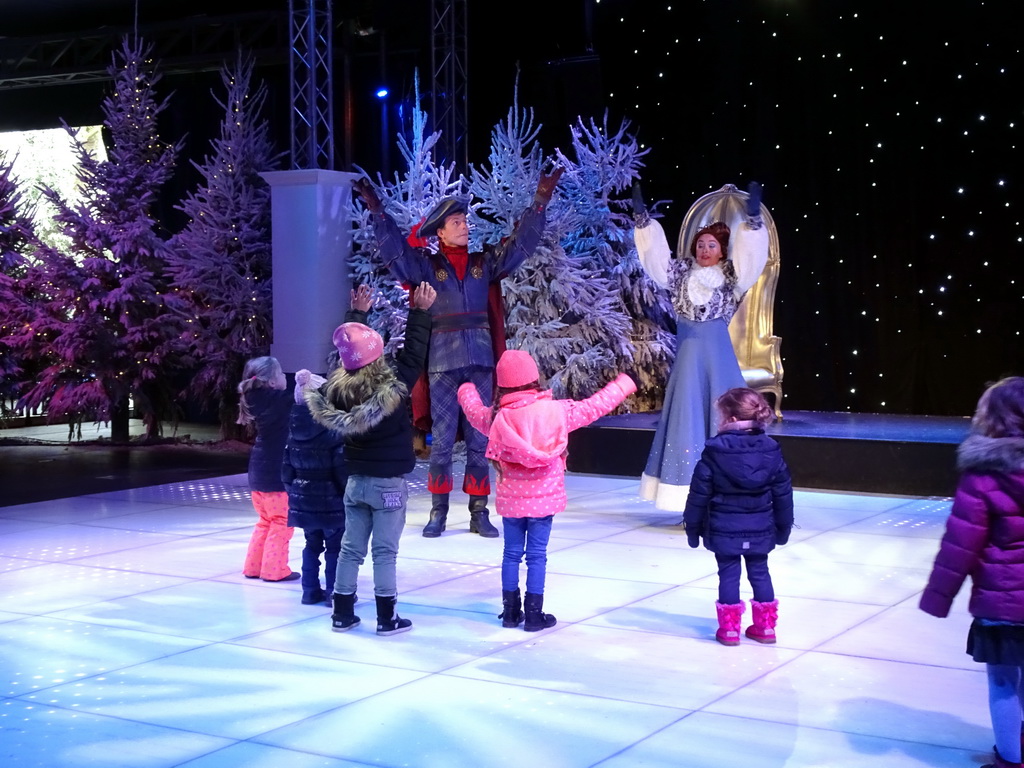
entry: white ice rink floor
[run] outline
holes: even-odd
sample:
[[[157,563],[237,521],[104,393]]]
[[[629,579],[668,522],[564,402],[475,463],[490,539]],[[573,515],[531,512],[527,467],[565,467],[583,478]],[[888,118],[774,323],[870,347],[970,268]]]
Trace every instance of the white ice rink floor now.
[[[500,627],[500,541],[469,534],[465,496],[453,494],[449,528],[441,539],[421,538],[430,500],[422,465],[410,478],[411,500],[399,559],[400,613],[415,622],[411,633],[376,637],[370,563],[362,566],[358,629],[333,634],[326,605],[301,606],[299,584],[244,579],[240,570],[254,517],[243,475],[0,508],[0,696],[0,755],[4,766],[251,768],[434,767],[626,768],[645,766],[796,768],[806,766],[972,766],[991,760],[991,739],[984,671],[963,652],[969,622],[964,591],[945,621],[927,616],[916,608],[943,530],[950,500],[798,490],[793,540],[769,558],[780,606],[777,645],[727,648],[715,642],[716,565],[709,551],[688,549],[676,516],[639,499],[634,478],[568,475],[569,507],[555,519],[550,546],[545,609],[558,617],[557,627],[536,634]],[[292,567],[300,569],[301,531],[291,543]]]

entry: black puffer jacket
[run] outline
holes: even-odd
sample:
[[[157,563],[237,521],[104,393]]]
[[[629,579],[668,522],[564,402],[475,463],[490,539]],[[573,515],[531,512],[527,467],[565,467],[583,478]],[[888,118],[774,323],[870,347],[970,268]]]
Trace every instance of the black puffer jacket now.
[[[289,415],[294,399],[290,389],[274,389],[270,387],[257,387],[246,392],[246,400],[256,426],[256,438],[250,455],[248,467],[249,490],[261,492],[284,492],[284,487],[281,478],[282,459],[288,432]]]
[[[684,513],[684,522],[691,546],[698,546],[697,536],[703,537],[705,547],[719,555],[765,554],[788,540],[793,524],[793,504],[791,476],[778,444],[759,429],[723,432],[707,441],[701,458],[695,468]]]
[[[405,331],[405,344],[388,363],[392,372],[371,381],[375,373],[370,365],[349,373],[339,369],[332,373],[327,383],[319,390],[306,392],[306,400],[314,419],[344,438],[346,460],[349,474],[376,477],[399,477],[412,471],[415,466],[415,456],[413,448],[410,392],[425,365],[431,327],[431,317],[426,310],[413,309],[409,313]],[[346,407],[351,392],[361,392],[366,384],[371,384],[373,394],[359,402]],[[327,398],[327,393],[334,393],[334,399]]]
[[[343,438],[313,419],[307,406],[303,403],[292,406],[288,443],[285,448],[281,475],[289,501],[288,525],[305,529],[345,529],[344,492],[348,476],[343,447]]]

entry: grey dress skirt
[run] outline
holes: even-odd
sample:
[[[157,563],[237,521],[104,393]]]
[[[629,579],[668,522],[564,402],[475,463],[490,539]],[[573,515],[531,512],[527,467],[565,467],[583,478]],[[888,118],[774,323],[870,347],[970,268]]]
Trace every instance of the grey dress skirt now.
[[[720,318],[699,322],[678,318],[677,354],[669,380],[660,419],[641,483],[641,497],[655,501],[656,508],[680,512],[684,510],[690,482],[695,467],[701,456],[706,440],[717,434],[719,417],[715,405],[716,399],[730,388],[745,386],[730,338],[727,320]]]
[[[1024,666],[1024,624],[975,618],[969,630],[967,645],[967,652],[975,661],[990,664],[1017,666]]]

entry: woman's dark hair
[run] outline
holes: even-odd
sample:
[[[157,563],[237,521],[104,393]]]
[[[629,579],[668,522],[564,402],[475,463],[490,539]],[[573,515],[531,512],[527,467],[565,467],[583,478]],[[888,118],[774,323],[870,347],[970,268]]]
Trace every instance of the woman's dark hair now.
[[[1012,437],[1024,437],[1024,377],[1006,377],[989,386],[979,400],[972,422],[972,429],[977,433],[993,438]]]
[[[730,228],[723,222],[719,221],[708,225],[697,231],[693,237],[690,246],[690,253],[691,257],[696,258],[696,243],[700,236],[707,234],[712,235],[717,240],[720,245],[723,259],[728,259],[728,252],[730,233]]]

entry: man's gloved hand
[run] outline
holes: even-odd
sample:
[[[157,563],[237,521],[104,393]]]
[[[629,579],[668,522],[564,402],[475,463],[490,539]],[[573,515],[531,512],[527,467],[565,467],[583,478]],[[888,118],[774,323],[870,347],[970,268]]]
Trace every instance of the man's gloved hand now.
[[[700,548],[700,538],[699,533],[695,532],[691,532],[687,531],[687,540],[690,548]]]
[[[380,200],[368,179],[362,177],[353,182],[352,186],[354,191],[360,196],[370,211],[375,214],[383,211],[383,206]]]
[[[564,171],[563,167],[556,167],[551,174],[547,174],[541,173],[535,195],[535,202],[544,205],[549,203],[555,188],[560,178]]]

